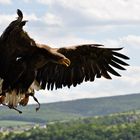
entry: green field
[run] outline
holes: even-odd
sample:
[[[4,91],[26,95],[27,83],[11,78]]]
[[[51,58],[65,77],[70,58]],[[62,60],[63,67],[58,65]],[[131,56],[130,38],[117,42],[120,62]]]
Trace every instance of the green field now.
[[[18,121],[8,120],[10,121],[6,120],[1,120],[0,123],[0,127],[7,127],[12,126],[13,127],[15,126],[28,125],[33,123],[22,121]]]

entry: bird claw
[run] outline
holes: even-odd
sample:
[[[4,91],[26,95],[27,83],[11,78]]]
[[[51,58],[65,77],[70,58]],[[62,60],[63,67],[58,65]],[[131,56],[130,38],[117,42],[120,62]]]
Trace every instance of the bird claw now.
[[[37,107],[36,110],[36,112],[41,108],[39,107]]]
[[[36,113],[40,108],[40,104],[35,96],[32,96],[35,101],[37,102],[38,106],[36,109]]]

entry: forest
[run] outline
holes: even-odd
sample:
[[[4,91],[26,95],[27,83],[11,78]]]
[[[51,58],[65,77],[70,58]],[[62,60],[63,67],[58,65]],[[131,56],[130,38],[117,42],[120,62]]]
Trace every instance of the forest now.
[[[1,133],[0,136],[0,140],[139,140],[140,138],[140,112],[138,111],[130,111],[132,112],[120,113],[115,114],[99,117],[92,117],[75,119],[70,121],[60,121],[53,123],[48,123],[45,128],[41,128],[37,126],[26,131],[21,132],[17,132]]]

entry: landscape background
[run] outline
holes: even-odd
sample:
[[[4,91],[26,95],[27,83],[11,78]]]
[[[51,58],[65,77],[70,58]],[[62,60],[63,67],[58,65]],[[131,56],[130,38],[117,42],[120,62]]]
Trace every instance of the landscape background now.
[[[85,99],[69,101],[44,104],[41,105],[41,109],[37,112],[35,110],[36,105],[30,105],[24,108],[23,107],[19,108],[23,111],[23,114],[19,114],[14,110],[10,110],[7,108],[0,106],[0,140],[23,140],[27,139],[42,140],[50,140],[54,139],[59,140],[94,140],[92,139],[99,140],[116,140],[120,139],[125,140],[139,140],[140,136],[139,134],[140,128],[140,105],[139,98],[140,100],[140,95],[138,92],[137,94],[125,95],[121,96],[105,97],[93,99]]]
[[[21,9],[24,15],[24,19],[29,21],[24,28],[28,33],[36,42],[50,45],[52,47],[63,47],[80,44],[91,43],[95,43],[104,44],[104,47],[125,47],[121,52],[129,56],[130,60],[126,63],[130,64],[126,71],[118,71],[123,76],[119,78],[112,76],[113,80],[100,79],[96,79],[94,83],[86,82],[74,88],[69,89],[65,88],[58,90],[50,91],[44,90],[36,92],[36,96],[42,104],[41,109],[37,112],[35,111],[36,103],[30,98],[30,105],[26,107],[18,107],[23,111],[22,115],[15,111],[2,106],[0,106],[0,140],[23,140],[27,139],[34,140],[101,140],[139,140],[140,138],[140,91],[139,85],[140,81],[140,54],[139,56],[140,48],[140,0],[134,0],[72,0],[70,1],[64,0],[0,0],[0,35],[12,20],[13,21],[17,17],[16,12],[17,9]]]

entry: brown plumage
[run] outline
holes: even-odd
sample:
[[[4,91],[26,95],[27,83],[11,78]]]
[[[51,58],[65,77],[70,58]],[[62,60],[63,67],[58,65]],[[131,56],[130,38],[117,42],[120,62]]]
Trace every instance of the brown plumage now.
[[[38,100],[34,97],[34,89],[40,88],[43,89],[47,88],[52,90],[55,89],[62,88],[66,86],[69,88],[72,86],[76,86],[81,83],[85,81],[89,81],[93,82],[95,78],[101,78],[102,76],[107,79],[112,79],[110,74],[117,76],[121,76],[114,68],[125,70],[124,66],[128,66],[128,64],[122,60],[130,59],[126,56],[118,52],[121,48],[106,48],[102,45],[98,44],[87,44],[61,48],[52,48],[46,45],[42,44],[37,44],[23,29],[23,27],[26,23],[25,19],[23,22],[23,14],[19,9],[17,12],[18,16],[17,20],[13,21],[6,29],[3,33],[0,38],[0,65],[2,66],[0,72],[0,78],[2,79],[1,86],[1,90],[0,103],[16,110],[20,113],[22,112],[17,109],[18,105],[26,106],[28,104],[29,96],[32,96],[37,103],[39,104]]]

